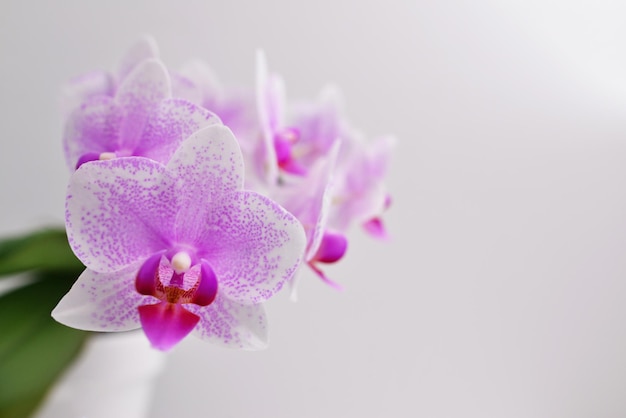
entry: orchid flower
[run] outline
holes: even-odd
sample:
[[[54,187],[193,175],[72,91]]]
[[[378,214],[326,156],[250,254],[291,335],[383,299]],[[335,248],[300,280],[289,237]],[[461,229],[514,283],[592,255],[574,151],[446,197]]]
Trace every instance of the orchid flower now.
[[[226,88],[221,84],[212,68],[202,61],[195,60],[186,63],[178,72],[172,73],[172,78],[178,80],[175,84],[189,83],[194,86],[197,95],[195,99],[189,98],[189,100],[209,110],[219,116],[223,124],[229,127],[239,142],[243,152],[252,145],[252,141],[258,134],[258,119],[254,94],[246,89],[232,88]],[[174,87],[174,91],[179,89]]]
[[[124,54],[119,62],[115,72],[99,71],[93,71],[83,75],[76,77],[64,86],[61,95],[61,111],[64,117],[68,116],[72,111],[80,106],[83,102],[92,97],[102,95],[113,96],[126,77],[130,74],[135,67],[145,60],[153,58],[158,59],[159,55],[158,47],[156,41],[150,36],[144,35],[137,40]]]
[[[68,165],[73,169],[89,161],[109,159],[128,156],[144,156],[165,164],[181,142],[192,133],[203,127],[220,122],[219,118],[212,113],[183,99],[171,98],[170,78],[164,65],[156,59],[146,59],[132,69],[118,88],[114,96],[100,95],[91,97],[72,113],[67,121],[64,137],[65,154]]]
[[[294,126],[300,134],[299,139],[292,147],[292,154],[299,164],[307,169],[311,167],[320,159],[324,158],[329,154],[336,143],[342,140],[345,135],[345,122],[341,114],[342,98],[338,89],[330,85],[324,88],[316,100],[296,103],[291,108],[289,114],[290,126]]]
[[[324,264],[337,262],[344,256],[347,249],[348,239],[343,233],[329,229],[327,225],[333,186],[333,174],[339,149],[340,143],[336,142],[329,155],[322,159],[310,170],[309,175],[300,182],[287,184],[280,189],[279,200],[284,207],[297,217],[304,227],[307,239],[307,245],[304,259],[307,265],[323,282],[341,291],[343,287],[329,278],[319,266],[320,263]],[[296,287],[298,274],[291,281],[291,297],[293,301],[297,299]]]
[[[390,136],[381,138],[370,144],[365,144],[357,134],[343,136],[348,140],[342,142],[342,148],[339,159],[335,184],[333,191],[332,204],[328,221],[329,225],[339,231],[346,231],[352,223],[360,223],[369,234],[378,239],[384,239],[388,238],[382,219],[382,215],[389,207],[391,203],[391,198],[385,187],[384,181],[387,174],[391,153],[395,145],[395,138]]]
[[[306,239],[302,227],[295,217],[267,197],[243,189],[243,162],[240,149],[231,131],[222,125],[213,125],[196,132],[180,146],[167,165],[141,157],[130,157],[84,164],[70,178],[66,208],[66,225],[71,248],[87,268],[52,313],[57,321],[76,328],[100,331],[123,331],[141,327],[154,347],[167,351],[190,333],[220,345],[249,349],[263,348],[267,342],[266,318],[262,303],[278,291],[297,269],[305,249]]]
[[[276,185],[282,173],[299,176],[306,176],[306,169],[299,164],[293,153],[292,148],[299,140],[300,134],[298,129],[293,126],[287,126],[285,120],[286,115],[285,111],[286,101],[285,88],[283,79],[276,74],[268,74],[266,59],[263,51],[257,51],[257,103],[262,141],[257,151],[256,159],[257,163],[257,171],[270,187]]]

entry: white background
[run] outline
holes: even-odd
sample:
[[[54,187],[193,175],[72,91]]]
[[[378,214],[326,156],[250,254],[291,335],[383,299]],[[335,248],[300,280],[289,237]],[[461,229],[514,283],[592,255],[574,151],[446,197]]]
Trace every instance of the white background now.
[[[61,122],[56,103],[60,87],[70,77],[98,68],[112,69],[120,55],[142,33],[151,33],[159,42],[163,60],[174,69],[193,56],[208,61],[226,84],[253,85],[255,48],[265,48],[271,69],[284,75],[289,98],[313,98],[328,81],[338,84],[345,94],[347,118],[370,137],[393,132],[399,139],[388,184],[395,202],[386,219],[393,241],[378,243],[354,229],[347,258],[327,272],[347,288],[343,294],[332,290],[311,275],[304,276],[297,305],[282,293],[268,303],[272,346],[261,353],[226,351],[189,338],[170,354],[157,386],[150,417],[605,417],[626,417],[626,195],[626,7],[615,1],[524,1],[499,2],[447,1],[371,1],[261,2],[65,1],[35,2],[2,0],[0,7],[0,233],[19,233],[41,225],[62,224],[65,186],[68,174],[61,154]]]

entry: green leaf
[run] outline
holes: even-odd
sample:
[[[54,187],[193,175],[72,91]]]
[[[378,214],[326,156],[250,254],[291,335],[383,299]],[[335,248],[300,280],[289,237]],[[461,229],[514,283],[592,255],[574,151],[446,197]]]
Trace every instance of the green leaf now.
[[[44,272],[37,275],[37,281],[6,294],[0,297],[0,417],[28,417],[36,408],[51,386],[76,357],[89,333],[63,326],[52,319],[50,312],[76,279],[75,275],[56,272]]]
[[[72,252],[67,240],[66,232],[62,229],[47,229],[20,237],[15,237],[0,241],[0,276],[35,270],[59,270],[82,271],[84,267]]]

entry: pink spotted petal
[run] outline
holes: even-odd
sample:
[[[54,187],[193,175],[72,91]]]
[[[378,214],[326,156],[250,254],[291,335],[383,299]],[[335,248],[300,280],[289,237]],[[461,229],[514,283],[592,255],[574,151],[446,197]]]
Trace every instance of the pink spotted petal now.
[[[63,138],[64,148],[67,165],[71,170],[75,170],[80,158],[87,154],[95,154],[99,155],[103,152],[115,152],[119,146],[119,139],[118,134],[123,116],[121,111],[114,102],[113,98],[106,96],[94,96],[73,111],[66,122]]]
[[[130,157],[104,161],[97,161],[82,165],[70,178],[66,203],[66,226],[70,244],[75,254],[87,267],[99,272],[113,272],[139,260],[144,260],[156,252],[169,248],[170,243],[169,239],[173,236],[177,205],[176,179],[166,172],[166,168],[158,163],[141,157]]]
[[[200,283],[194,295],[192,302],[193,303],[200,306],[206,306],[212,303],[216,297],[218,290],[218,281],[216,275],[208,261],[202,260],[201,265]]]
[[[131,151],[135,149],[141,138],[150,113],[154,111],[161,100],[171,97],[171,84],[167,70],[161,62],[155,59],[148,59],[139,64],[129,73],[120,86],[115,97],[116,104],[122,109],[124,116],[120,128],[119,136],[121,145],[126,149]]]
[[[347,249],[348,240],[347,240],[346,236],[340,233],[325,231],[317,252],[313,260],[325,263],[333,263],[339,260],[344,256]]]
[[[180,208],[176,222],[177,236],[186,238],[188,244],[193,244],[198,240],[198,236],[205,233],[208,217],[213,205],[212,201],[220,199],[224,195],[243,188],[243,161],[240,149],[234,136],[227,127],[220,125],[211,125],[195,133],[188,139],[183,142],[171,159],[168,165],[168,170],[178,177],[182,185],[179,195]]]
[[[119,271],[111,273],[98,273],[88,269],[84,271],[70,290],[61,300],[52,312],[53,318],[63,324],[71,327],[85,330],[105,332],[126,331],[139,328],[140,324],[137,307],[143,304],[152,303],[156,300],[150,296],[143,296],[135,290],[135,275],[141,263],[134,263]]]
[[[194,331],[194,335],[206,341],[228,348],[251,350],[257,350],[266,348],[268,343],[268,335],[266,314],[263,305],[259,304],[253,305],[244,305],[228,299],[220,293],[212,304],[205,307],[190,304],[184,306],[191,311],[202,318]]]
[[[138,310],[142,327],[147,337],[154,348],[164,351],[168,350],[177,344],[191,332],[197,324],[200,318],[187,310],[179,304],[174,304],[166,302],[160,302],[155,304],[139,306]]]
[[[116,74],[116,79],[120,82],[130,74],[134,68],[135,68],[142,62],[147,59],[154,58],[159,58],[159,52],[157,43],[153,38],[147,35],[143,35],[131,46],[120,60]]]
[[[72,111],[79,107],[85,101],[92,97],[100,95],[112,96],[114,93],[114,82],[112,77],[107,72],[101,71],[94,71],[75,78],[70,81],[62,88],[60,100],[61,113],[64,118],[70,115]]]
[[[203,249],[203,253],[198,255],[210,263],[219,279],[221,293],[240,303],[251,304],[262,302],[281,289],[286,280],[292,276],[299,264],[306,246],[306,237],[301,224],[295,217],[280,206],[263,195],[247,191],[239,191],[226,196],[220,201],[215,201],[208,224],[212,226],[200,237],[197,247]]]
[[[379,217],[375,217],[363,223],[363,227],[365,231],[373,237],[382,240],[388,240],[389,238],[388,234],[384,226],[383,220]]]
[[[204,127],[221,123],[220,119],[214,114],[183,99],[167,99],[160,102],[153,112],[149,116],[141,141],[135,149],[135,155],[139,155],[167,164],[169,160],[181,143],[191,135]]]

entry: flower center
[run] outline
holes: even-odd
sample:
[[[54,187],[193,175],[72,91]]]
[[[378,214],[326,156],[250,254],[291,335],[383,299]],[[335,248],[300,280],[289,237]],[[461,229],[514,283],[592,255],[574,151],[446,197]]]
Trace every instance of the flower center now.
[[[140,294],[153,296],[161,301],[155,303],[138,306],[140,321],[146,335],[154,347],[163,350],[167,350],[174,346],[194,329],[200,319],[198,315],[182,305],[191,304],[199,306],[206,306],[212,303],[217,296],[218,284],[216,275],[211,266],[206,260],[201,259],[194,264],[194,256],[185,251],[178,251],[169,259],[164,251],[154,254],[146,260],[139,270],[135,280],[136,289]]]
[[[293,152],[293,146],[300,140],[300,131],[296,128],[288,127],[274,133],[274,147],[278,165],[285,172],[296,175],[305,175],[307,170],[297,162]]]
[[[100,154],[98,159],[103,161],[107,160],[111,160],[115,158],[116,158],[116,154],[113,152],[104,152]]]
[[[180,251],[173,256],[171,260],[171,264],[174,270],[178,274],[180,274],[188,271],[191,266],[191,258],[188,253],[184,251]]]
[[[218,285],[216,276],[210,264],[205,260],[201,260],[193,265],[192,257],[187,251],[177,251],[169,260],[164,253],[160,252],[153,255],[144,262],[136,277],[136,289],[141,294],[153,296],[167,303],[182,304],[192,303],[201,306],[209,305],[216,297]]]

